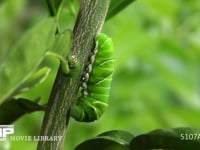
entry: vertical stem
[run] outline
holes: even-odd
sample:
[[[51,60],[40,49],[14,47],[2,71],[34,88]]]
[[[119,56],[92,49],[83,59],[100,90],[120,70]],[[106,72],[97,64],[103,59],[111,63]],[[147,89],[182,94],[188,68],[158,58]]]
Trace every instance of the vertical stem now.
[[[73,40],[71,52],[72,55],[75,56],[80,64],[80,70],[77,74],[78,79],[72,78],[72,74],[67,75],[63,75],[61,69],[58,71],[48,104],[46,112],[44,118],[40,136],[46,136],[50,137],[55,136],[60,136],[62,140],[54,141],[39,141],[38,145],[37,150],[60,150],[63,148],[66,132],[67,127],[69,122],[70,114],[70,109],[73,101],[76,97],[78,90],[79,80],[83,71],[84,64],[86,64],[89,54],[94,44],[94,36],[99,32],[100,32],[106,16],[107,11],[109,6],[110,0],[82,0],[80,10],[76,22],[73,32]]]

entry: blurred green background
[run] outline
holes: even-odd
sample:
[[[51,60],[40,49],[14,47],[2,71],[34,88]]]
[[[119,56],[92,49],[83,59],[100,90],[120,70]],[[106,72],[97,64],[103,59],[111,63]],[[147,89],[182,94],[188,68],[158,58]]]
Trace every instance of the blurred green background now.
[[[71,120],[68,128],[65,145],[65,149],[69,150],[73,150],[76,145],[85,140],[93,137],[102,132],[115,129],[126,130],[136,135],[150,131],[159,128],[165,128],[185,126],[200,127],[199,117],[200,113],[200,79],[199,81],[200,72],[200,0],[138,0],[117,15],[106,22],[102,31],[111,37],[112,36],[116,51],[116,62],[114,75],[112,83],[111,95],[109,103],[109,107],[103,116],[98,121],[91,123],[82,123]],[[42,2],[38,1],[31,1],[20,0],[16,1],[12,1],[14,10],[2,15],[3,5],[0,8],[0,33],[1,48],[4,49],[12,45],[23,32],[34,23],[47,16]],[[44,113],[42,112],[36,112],[25,116],[14,123],[15,127],[15,135],[39,135],[41,125]],[[56,59],[48,58],[44,61],[53,68],[49,78],[40,86],[23,95],[24,97],[28,97],[34,99],[42,94],[42,99],[41,104],[45,104],[49,95],[58,63]],[[38,142],[16,141],[5,144],[12,150],[26,149],[31,150],[35,150]],[[71,20],[67,18],[67,24],[72,27],[74,16]],[[60,17],[61,27],[66,21],[64,17]],[[67,14],[67,9],[62,11]]]

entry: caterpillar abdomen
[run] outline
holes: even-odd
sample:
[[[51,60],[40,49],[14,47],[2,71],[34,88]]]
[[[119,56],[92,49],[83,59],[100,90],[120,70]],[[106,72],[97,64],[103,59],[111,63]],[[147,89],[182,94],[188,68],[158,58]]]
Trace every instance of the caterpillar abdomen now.
[[[108,101],[110,93],[110,85],[112,80],[112,76],[114,67],[114,57],[113,59],[114,51],[113,44],[111,38],[109,38],[104,34],[100,33],[102,34],[97,35],[95,39],[96,41],[96,46],[89,59],[89,62],[85,69],[85,73],[82,77],[82,83],[81,87],[82,89],[82,93],[80,97],[78,98],[77,103],[73,106],[72,111],[72,116],[75,120],[85,122],[90,122],[96,120],[102,116],[108,105]]]

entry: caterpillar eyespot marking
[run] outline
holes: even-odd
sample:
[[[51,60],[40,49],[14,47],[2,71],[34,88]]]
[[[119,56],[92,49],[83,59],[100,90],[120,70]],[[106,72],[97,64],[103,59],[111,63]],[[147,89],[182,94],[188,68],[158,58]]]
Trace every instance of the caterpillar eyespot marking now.
[[[86,70],[87,72],[91,72],[92,70],[92,64],[89,64]]]
[[[84,81],[88,81],[89,79],[89,73],[87,72],[86,74],[85,72]]]
[[[94,121],[100,118],[105,111],[108,105],[108,102],[110,90],[110,85],[112,80],[112,76],[114,68],[114,48],[113,44],[112,39],[108,37],[105,34],[101,33],[96,36],[95,39],[96,42],[95,47],[91,53],[91,54],[88,60],[88,64],[85,68],[85,71],[83,75],[82,75],[80,87],[81,89],[81,95],[77,100],[75,104],[73,105],[71,113],[72,116],[75,120],[83,122],[89,122]]]
[[[87,83],[85,82],[82,83],[82,88],[85,89],[87,89]]]

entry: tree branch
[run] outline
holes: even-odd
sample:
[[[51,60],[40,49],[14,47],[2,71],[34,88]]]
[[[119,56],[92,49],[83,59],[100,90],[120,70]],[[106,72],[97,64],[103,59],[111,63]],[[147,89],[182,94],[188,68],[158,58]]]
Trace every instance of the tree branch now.
[[[64,138],[65,140],[66,131],[70,116],[70,109],[74,99],[76,98],[78,91],[79,84],[80,78],[84,68],[84,64],[86,64],[89,55],[91,50],[94,46],[94,36],[99,32],[100,32],[104,22],[110,1],[111,0],[82,0],[80,9],[79,14],[77,18],[73,33],[73,40],[71,52],[72,55],[75,56],[80,64],[80,71],[76,72],[78,79],[71,76],[74,74],[64,75],[63,74],[60,68],[58,71],[48,104],[47,109],[45,114],[41,131],[41,136],[46,136],[50,137],[55,136],[62,136],[62,140],[58,141],[48,142],[50,141],[39,141],[37,149],[40,150],[48,149],[49,150],[60,150],[63,148]]]

